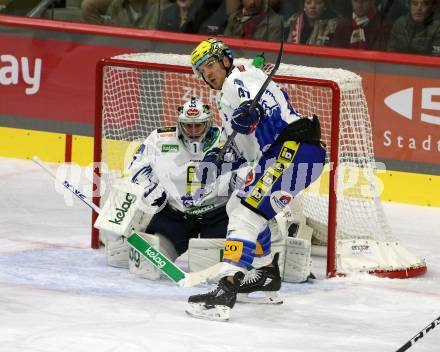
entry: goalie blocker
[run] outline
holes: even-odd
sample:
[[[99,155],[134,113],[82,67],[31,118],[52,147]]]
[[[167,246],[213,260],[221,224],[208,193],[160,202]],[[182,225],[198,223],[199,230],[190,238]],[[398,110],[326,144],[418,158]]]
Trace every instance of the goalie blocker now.
[[[128,237],[132,231],[137,231],[146,228],[151,220],[154,214],[160,211],[166,204],[166,192],[159,185],[155,185],[147,191],[142,186],[122,180],[112,185],[109,195],[94,225],[98,229],[120,236]]]
[[[153,280],[160,277],[158,270],[149,265],[140,262],[139,258],[128,245],[127,238],[133,231],[138,232],[143,230],[147,227],[155,213],[160,211],[166,203],[166,193],[160,186],[154,185],[148,191],[143,187],[125,180],[122,180],[112,185],[111,189],[104,206],[101,210],[94,226],[102,231],[103,234],[107,234],[104,239],[105,249],[107,264],[111,266],[129,269],[139,276],[149,278]],[[168,256],[174,260],[177,255],[173,246],[166,238],[161,238],[151,235],[147,238],[156,248],[160,248],[160,241],[165,248],[161,248]]]

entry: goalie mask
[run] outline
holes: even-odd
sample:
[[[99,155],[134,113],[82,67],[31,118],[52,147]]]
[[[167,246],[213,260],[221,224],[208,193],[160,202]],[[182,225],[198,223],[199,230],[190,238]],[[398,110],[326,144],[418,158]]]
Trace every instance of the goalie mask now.
[[[178,108],[179,114],[177,120],[179,135],[188,151],[193,154],[197,154],[203,152],[203,142],[212,124],[212,113],[209,106],[204,104],[196,99],[195,97],[192,97],[190,101]]]

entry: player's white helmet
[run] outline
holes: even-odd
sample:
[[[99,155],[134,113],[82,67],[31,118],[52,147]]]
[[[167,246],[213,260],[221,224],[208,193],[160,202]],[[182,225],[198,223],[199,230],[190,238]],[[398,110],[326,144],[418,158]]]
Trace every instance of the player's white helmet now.
[[[178,108],[178,112],[177,123],[179,131],[179,134],[182,138],[184,144],[189,152],[196,154],[203,151],[203,142],[212,124],[213,117],[209,105],[205,105],[194,97],[182,106]]]

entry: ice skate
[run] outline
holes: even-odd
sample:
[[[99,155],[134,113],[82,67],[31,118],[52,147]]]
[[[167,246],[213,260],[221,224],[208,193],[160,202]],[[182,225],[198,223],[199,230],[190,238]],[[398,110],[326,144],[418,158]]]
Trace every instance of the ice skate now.
[[[234,307],[236,300],[238,289],[244,276],[243,272],[237,272],[233,279],[234,283],[229,282],[228,277],[223,277],[219,282],[217,287],[213,290],[205,294],[194,295],[189,297],[186,313],[196,318],[221,321],[225,321],[229,320],[230,313],[230,309]]]
[[[273,266],[266,266],[258,269],[254,269],[247,273],[239,288],[238,292],[237,301],[244,303],[271,304],[283,304],[282,296],[278,293],[281,287],[281,278],[278,263],[279,253],[275,253],[272,263]]]

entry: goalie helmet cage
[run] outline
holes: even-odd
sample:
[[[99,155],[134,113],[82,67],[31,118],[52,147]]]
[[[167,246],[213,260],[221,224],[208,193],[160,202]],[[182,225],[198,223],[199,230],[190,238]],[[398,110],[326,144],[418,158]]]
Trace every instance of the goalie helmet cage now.
[[[318,68],[281,64],[274,79],[289,94],[293,107],[303,115],[317,114],[321,122],[322,138],[327,148],[326,166],[320,178],[296,198],[309,226],[313,228],[313,242],[327,246],[327,273],[329,277],[356,272],[366,272],[392,278],[403,278],[417,276],[426,272],[426,264],[402,246],[389,227],[380,199],[381,184],[376,174],[378,170],[374,161],[371,123],[360,77],[354,73],[340,69]],[[141,53],[123,55],[101,60],[97,66],[96,107],[94,146],[95,176],[94,204],[98,205],[105,197],[109,185],[122,175],[137,147],[156,128],[175,125],[178,107],[195,95],[211,105],[216,123],[221,124],[214,97],[218,94],[193,73],[188,55]],[[99,232],[92,227],[92,247],[96,249],[99,245]],[[234,59],[234,65],[250,64],[250,60]],[[92,224],[98,215],[93,211]]]

